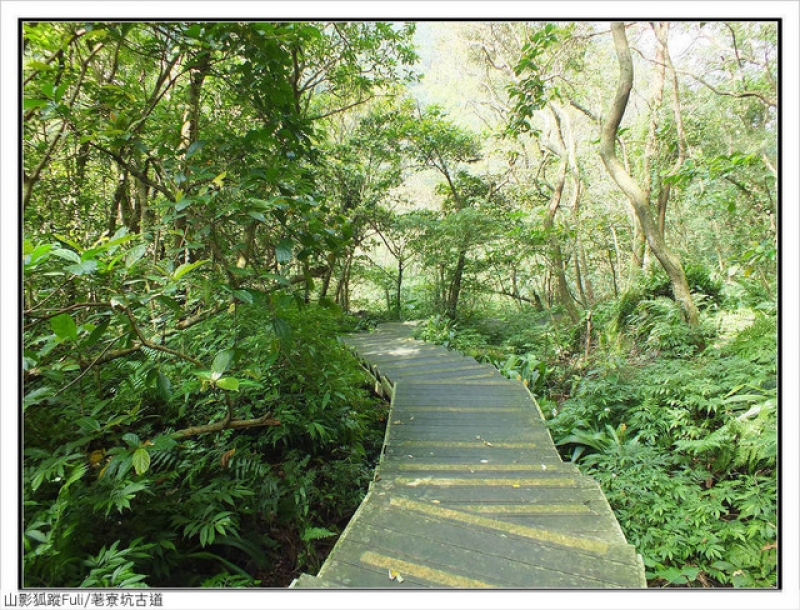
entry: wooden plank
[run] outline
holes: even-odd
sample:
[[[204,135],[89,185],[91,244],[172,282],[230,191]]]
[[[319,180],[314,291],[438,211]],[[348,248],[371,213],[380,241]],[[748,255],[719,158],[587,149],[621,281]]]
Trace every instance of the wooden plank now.
[[[600,490],[587,486],[570,487],[536,486],[519,487],[507,486],[499,486],[489,489],[478,486],[418,486],[396,485],[393,481],[381,479],[374,483],[374,488],[381,493],[393,496],[437,502],[443,505],[452,504],[461,504],[468,505],[485,503],[492,504],[561,504],[574,503],[585,504],[600,512],[607,503]]]
[[[354,555],[363,549],[360,560],[365,563],[396,570],[401,574],[424,579],[440,587],[477,588],[495,587],[508,588],[575,588],[582,587],[603,588],[611,586],[606,580],[554,570],[545,565],[512,559],[499,555],[494,549],[505,547],[502,540],[491,540],[495,548],[465,548],[456,541],[442,541],[430,538],[427,527],[401,531],[366,524],[349,538],[343,546]]]
[[[419,381],[458,381],[469,378],[475,380],[484,378],[489,379],[499,374],[495,371],[479,365],[458,365],[456,366],[443,367],[440,369],[431,369],[423,367],[408,369],[400,369],[392,372],[391,367],[383,367],[382,372],[388,376],[396,380],[407,379],[409,383]]]
[[[370,588],[392,589],[397,588],[402,589],[429,588],[435,586],[434,584],[412,576],[403,576],[403,582],[389,579],[388,570],[360,562],[360,556],[346,554],[347,549],[343,544],[340,548],[338,544],[320,572],[326,579],[341,583],[344,587],[365,589]]]
[[[394,469],[403,472],[415,472],[422,471],[429,472],[468,473],[483,472],[498,472],[552,473],[572,472],[578,476],[579,472],[576,467],[568,468],[558,468],[554,466],[549,469],[544,464],[516,463],[506,464],[488,463],[440,463],[403,461],[395,463]],[[382,466],[384,469],[393,462],[384,462]]]
[[[404,536],[418,536],[420,540],[415,544],[421,556],[427,548],[426,541],[435,541],[481,554],[483,562],[488,564],[492,555],[528,565],[548,567],[563,573],[620,586],[639,586],[638,576],[629,569],[637,563],[633,554],[601,557],[594,553],[549,544],[543,541],[510,535],[501,531],[479,527],[467,527],[462,523],[430,515],[422,515],[413,512],[388,509],[382,506],[373,505],[361,527],[353,532],[357,540],[363,527],[370,527],[393,530]],[[608,548],[617,550],[617,546],[608,544]]]
[[[484,440],[494,445],[509,442],[542,442],[548,440],[544,435],[545,431],[536,435],[532,430],[519,428],[513,429],[502,426],[491,426],[487,425],[479,426],[428,426],[427,429],[420,427],[412,427],[404,425],[397,425],[390,428],[391,439],[395,441],[406,440],[434,441],[439,440],[446,442],[468,442],[476,439],[480,441]]]
[[[468,426],[480,432],[481,429],[498,428],[502,426],[509,427],[527,427],[533,430],[535,425],[539,423],[535,413],[500,411],[495,413],[489,410],[465,414],[456,412],[442,413],[419,411],[409,412],[401,408],[395,408],[391,414],[392,423],[402,422],[402,425],[422,427],[439,427]]]
[[[417,487],[422,486],[446,487],[461,486],[480,487],[486,494],[491,494],[493,490],[488,488],[510,487],[515,488],[544,487],[577,487],[581,485],[582,479],[575,477],[555,476],[551,475],[538,477],[500,476],[489,477],[483,472],[477,472],[471,475],[463,472],[460,476],[437,476],[433,475],[417,476],[395,476],[393,482],[399,486]]]
[[[540,463],[546,465],[561,463],[560,457],[554,448],[549,448],[545,445],[539,446],[535,443],[523,443],[528,449],[503,448],[492,445],[491,447],[471,446],[460,446],[468,443],[449,443],[454,446],[437,445],[433,440],[430,444],[411,441],[407,443],[400,442],[387,445],[384,451],[385,459],[399,459],[411,456],[411,459],[423,459],[427,461],[456,462],[470,461],[478,464],[483,460],[490,460],[500,463],[512,463],[516,461],[522,463]]]
[[[455,382],[446,380],[435,383],[409,385],[404,391],[410,395],[425,397],[435,394],[462,396],[469,396],[476,393],[483,394],[489,397],[496,396],[517,396],[531,400],[529,395],[522,384],[510,381],[503,377],[494,380],[501,383],[492,385],[487,382],[485,391],[481,392],[480,383],[475,382],[465,391],[464,382],[459,381]]]
[[[489,373],[497,373],[484,366],[464,361],[458,361],[456,362],[422,363],[415,363],[407,362],[402,366],[388,365],[380,367],[381,372],[391,377],[423,375],[432,375],[436,373],[445,373],[458,372],[467,374],[471,374],[476,372]]]
[[[310,588],[314,589],[335,588],[341,588],[344,586],[339,583],[323,579],[304,573],[303,573],[290,584],[289,588]]]
[[[382,548],[380,544],[371,541],[364,543],[354,538],[347,541],[343,547],[347,549],[348,543],[353,546],[356,554],[360,551],[359,561],[364,564],[381,568],[400,574],[404,580],[409,576],[423,580],[440,587],[471,588],[491,588],[496,584],[489,582],[484,577],[480,579],[470,576],[466,576],[453,569],[443,569],[451,566],[431,567],[431,564],[438,565],[430,555],[430,544],[426,549],[425,556],[422,563],[405,559],[410,556],[395,548],[391,548],[391,556],[370,550],[374,547]],[[363,529],[368,530],[368,525]],[[415,560],[419,557],[412,556]]]

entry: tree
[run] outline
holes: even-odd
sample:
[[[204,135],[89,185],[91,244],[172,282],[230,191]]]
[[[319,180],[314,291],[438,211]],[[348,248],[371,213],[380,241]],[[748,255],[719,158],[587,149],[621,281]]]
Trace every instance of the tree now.
[[[600,155],[608,172],[629,200],[633,208],[650,247],[666,272],[672,284],[675,297],[683,306],[687,321],[691,325],[697,325],[700,321],[680,259],[669,248],[652,216],[648,195],[627,171],[617,156],[615,149],[617,132],[628,103],[633,81],[633,66],[624,24],[615,21],[611,27],[620,73],[617,91],[601,131]]]

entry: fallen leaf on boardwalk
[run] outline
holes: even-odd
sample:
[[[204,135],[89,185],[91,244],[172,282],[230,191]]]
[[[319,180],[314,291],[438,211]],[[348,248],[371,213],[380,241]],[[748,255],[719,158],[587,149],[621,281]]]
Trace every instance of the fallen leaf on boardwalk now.
[[[484,445],[489,446],[493,446],[493,444],[485,440],[483,442]]]
[[[398,583],[402,583],[404,580],[400,573],[394,570],[390,569],[389,568],[388,573],[389,579],[393,581],[397,580]]]
[[[542,464],[541,466],[542,470],[546,470],[547,469],[546,465]]]
[[[435,499],[430,501],[432,502],[430,503],[436,504],[440,504],[440,501]]]
[[[414,416],[411,416],[409,419],[409,421],[413,421],[415,419]]]
[[[433,477],[428,477],[424,478],[418,478],[411,482],[406,484],[408,486],[415,487],[430,481]]]
[[[516,484],[516,483],[511,486],[514,488],[520,488],[520,484]]]
[[[401,425],[403,422],[400,420],[396,420],[392,422],[395,425]]]
[[[483,459],[479,461],[481,462],[479,463],[484,464],[488,464],[488,460],[484,459]]]

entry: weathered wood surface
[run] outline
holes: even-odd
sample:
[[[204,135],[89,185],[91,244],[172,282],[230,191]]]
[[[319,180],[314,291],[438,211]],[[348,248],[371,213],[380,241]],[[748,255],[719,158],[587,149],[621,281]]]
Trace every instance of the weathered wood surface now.
[[[559,457],[537,405],[522,383],[507,380],[494,369],[475,360],[411,338],[412,327],[405,324],[385,324],[375,332],[349,336],[343,339],[366,363],[382,387],[394,388],[383,455],[369,492],[316,577],[304,574],[293,583],[294,587],[317,588],[342,587],[365,588],[451,587],[460,588],[633,588],[646,586],[641,559],[627,542],[599,486]]]

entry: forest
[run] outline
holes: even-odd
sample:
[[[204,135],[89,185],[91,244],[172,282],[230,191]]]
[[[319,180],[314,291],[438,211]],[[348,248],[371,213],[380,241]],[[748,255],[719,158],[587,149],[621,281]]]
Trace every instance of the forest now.
[[[779,563],[778,395],[779,47],[776,21],[584,22],[320,22],[28,21],[21,24],[22,276],[21,291],[22,583],[24,587],[286,587],[297,574],[317,570],[362,500],[380,454],[389,406],[339,336],[395,320],[418,320],[416,336],[471,356],[526,384],[539,403],[561,455],[599,482],[627,538],[642,555],[649,587],[777,587]]]

